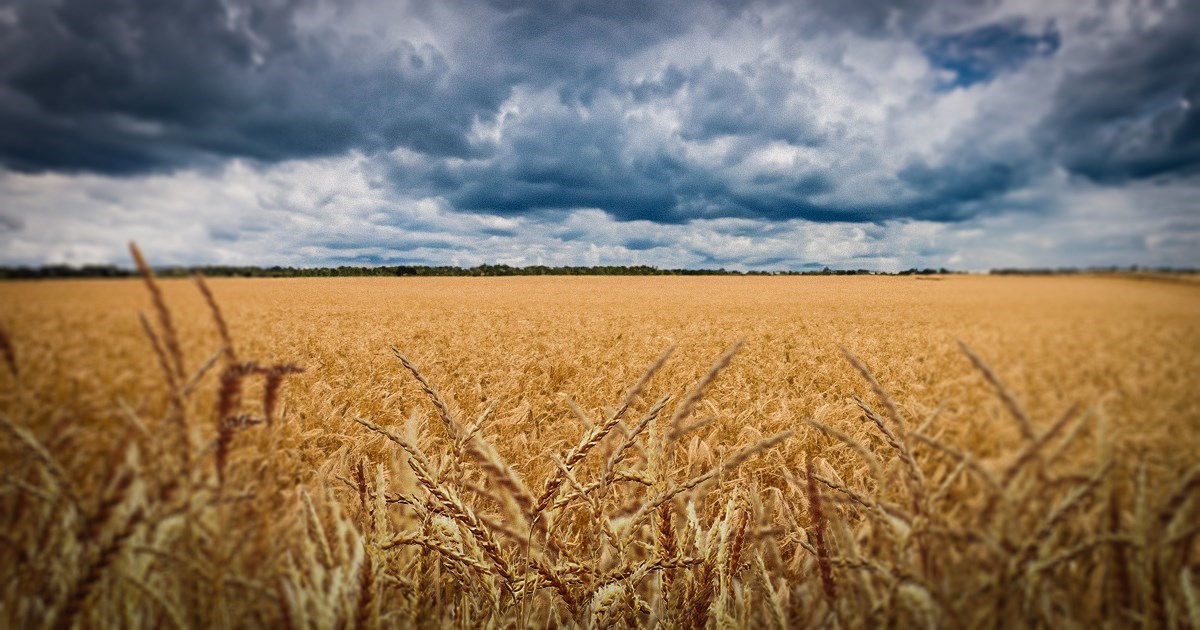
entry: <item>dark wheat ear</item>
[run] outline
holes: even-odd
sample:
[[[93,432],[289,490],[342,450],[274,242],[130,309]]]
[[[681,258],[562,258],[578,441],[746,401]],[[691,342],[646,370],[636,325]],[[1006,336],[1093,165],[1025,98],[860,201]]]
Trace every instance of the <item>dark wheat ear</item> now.
[[[272,425],[279,394],[284,378],[289,375],[303,373],[305,369],[290,363],[285,364],[277,364],[265,369],[259,369],[265,375],[265,385],[263,395],[263,410],[265,421],[268,426]]]
[[[233,438],[237,431],[245,429],[255,425],[263,423],[263,419],[244,414],[225,417],[218,426],[218,436],[216,442],[215,461],[219,484],[224,484],[229,452]]]
[[[216,420],[218,425],[236,413],[241,405],[244,378],[261,370],[255,362],[231,363],[220,373],[219,382],[218,400],[216,408]]]
[[[0,352],[9,370],[14,377],[19,377],[19,372],[14,345],[8,332],[4,326],[0,324]]]

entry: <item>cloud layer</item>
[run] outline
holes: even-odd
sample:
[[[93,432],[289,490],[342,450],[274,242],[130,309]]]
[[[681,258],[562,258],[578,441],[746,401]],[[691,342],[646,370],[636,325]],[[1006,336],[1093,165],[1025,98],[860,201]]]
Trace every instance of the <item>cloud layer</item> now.
[[[455,3],[309,0],[0,0],[0,263],[122,261],[121,243],[136,237],[163,262],[288,264],[373,263],[643,264],[748,268],[863,267],[1129,264],[1200,265],[1200,53],[1200,3],[828,2],[527,2]]]

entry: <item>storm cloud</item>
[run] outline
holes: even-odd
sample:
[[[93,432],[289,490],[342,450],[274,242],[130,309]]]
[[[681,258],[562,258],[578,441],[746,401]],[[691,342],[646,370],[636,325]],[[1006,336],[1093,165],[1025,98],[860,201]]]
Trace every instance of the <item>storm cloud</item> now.
[[[442,51],[402,39],[383,42],[369,35],[343,35],[322,24],[303,25],[336,10],[300,0],[227,3],[216,0],[183,0],[167,3],[150,0],[74,0],[51,3],[35,0],[8,6],[0,28],[0,135],[0,160],[11,169],[26,171],[83,171],[132,175],[239,157],[268,162],[337,154],[354,149],[372,151],[403,146],[434,156],[463,156],[471,152],[467,135],[475,118],[486,118],[507,92],[502,84],[477,86],[469,76],[453,72]]]
[[[1110,209],[1095,216],[1134,229],[1128,240],[1101,240],[1099,227],[1085,231],[1118,262],[1196,265],[1196,208],[1186,191],[1200,192],[1200,42],[1200,5],[1190,2],[823,2],[411,2],[308,0],[0,0],[0,262],[101,261],[135,233],[189,232],[178,244],[188,262],[247,261],[260,234],[283,230],[309,235],[292,244],[298,264],[348,260],[479,263],[507,247],[560,261],[771,267],[838,264],[892,268],[912,264],[992,266],[1082,259],[1084,233],[1053,239],[1063,249],[1006,239],[1026,226],[1076,225],[1085,197]],[[189,214],[149,208],[150,189],[164,207],[194,204],[197,181],[254,187]],[[296,172],[318,182],[322,194],[296,194]],[[77,239],[70,254],[40,230]],[[80,200],[72,186],[110,197]],[[108,218],[83,219],[82,206]],[[987,256],[962,250],[969,241]]]

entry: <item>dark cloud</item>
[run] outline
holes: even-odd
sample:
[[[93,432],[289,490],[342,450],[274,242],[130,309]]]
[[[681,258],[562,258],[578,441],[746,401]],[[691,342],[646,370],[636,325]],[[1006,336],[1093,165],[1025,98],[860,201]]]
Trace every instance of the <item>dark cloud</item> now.
[[[494,0],[488,3],[502,14],[486,38],[471,41],[471,56],[496,65],[501,72],[489,68],[484,71],[511,82],[540,86],[551,85],[560,86],[564,99],[577,98],[585,100],[611,81],[614,61],[633,55],[655,44],[667,40],[691,27],[698,4],[673,0],[646,2],[635,0],[596,1],[592,0]]]
[[[442,52],[429,46],[417,47],[406,41],[387,42],[386,48],[364,38],[342,38],[332,31],[301,29],[300,17],[315,4],[304,0],[220,2],[216,0],[66,0],[60,3],[29,0],[13,4],[15,20],[0,29],[0,163],[17,170],[78,170],[125,174],[167,169],[236,155],[267,162],[336,154],[352,149],[374,150],[403,146],[432,155],[467,155],[472,150],[466,136],[475,117],[487,118],[507,93],[502,86],[479,87],[471,78],[453,74]]]
[[[376,175],[369,184],[406,203],[431,199],[460,214],[555,219],[581,209],[598,209],[615,220],[677,225],[722,218],[761,220],[749,238],[770,238],[768,224],[789,221],[880,223],[895,220],[966,221],[1013,209],[1011,198],[1059,168],[1105,183],[1195,172],[1200,152],[1200,3],[1179,2],[1160,20],[1144,20],[1113,46],[1101,38],[1088,50],[1086,31],[1046,16],[1026,16],[997,0],[964,2],[811,0],[801,5],[779,2],[510,1],[394,4],[326,0],[0,0],[0,168],[24,172],[83,172],[130,176],[226,165],[235,156],[263,165],[361,152]],[[258,204],[277,212],[334,214],[343,202],[335,193],[295,202],[282,193]],[[423,220],[378,203],[376,224],[421,227]],[[654,249],[659,241],[641,236],[622,240],[629,250]],[[484,227],[478,233],[508,239],[510,227]],[[217,230],[210,237],[224,242],[238,235]]]
[[[645,236],[641,237],[633,237],[626,240],[621,244],[627,249],[637,251],[643,251],[672,245],[669,239],[661,238],[656,238],[652,236]]]
[[[980,15],[996,9],[1005,0],[806,0],[800,3],[789,0],[718,0],[720,4],[736,12],[747,12],[759,8],[774,21],[779,22],[779,35],[809,38],[850,33],[867,38],[901,37],[916,40],[932,35],[953,33],[973,28],[978,22]]]
[[[1200,36],[1200,2],[1180,2],[1151,27],[1136,30],[1086,71],[1069,75],[1056,92],[1053,111],[1040,130],[1045,136],[1055,139],[1051,150],[1069,170],[1100,182],[1119,182],[1171,173],[1194,172],[1200,167]]]
[[[343,257],[341,252],[352,250],[452,250],[461,244],[451,239],[445,238],[408,236],[398,238],[394,235],[386,237],[371,235],[365,236],[361,234],[340,234],[334,232],[326,235],[326,240],[318,245],[349,261],[356,257],[352,255]]]
[[[670,181],[671,160],[625,161],[622,153],[628,136],[616,111],[591,112],[585,122],[580,111],[564,107],[535,114],[512,132],[488,159],[458,163],[423,161],[396,167],[393,173],[398,190],[441,196],[457,209],[507,215],[585,207],[601,208],[616,216],[624,218],[649,218],[662,221],[683,220],[669,216],[677,202]]]
[[[737,70],[715,68],[712,62],[708,62],[690,71],[690,77],[680,86],[688,88],[688,98],[684,108],[681,135],[686,140],[704,140],[722,136],[748,136],[760,141],[768,142],[777,140],[796,145],[818,145],[823,141],[823,134],[807,107],[817,96],[812,86],[797,80],[792,71],[777,63],[748,64]],[[664,89],[675,83],[677,77],[668,71],[664,84]]]
[[[648,220],[663,224],[724,217],[869,222],[906,218],[942,221],[964,220],[982,211],[974,204],[1000,195],[1028,181],[1030,165],[989,160],[977,150],[962,150],[936,166],[916,159],[890,178],[897,195],[882,202],[858,201],[854,190],[840,191],[837,167],[790,168],[741,176],[728,173],[742,168],[765,143],[785,148],[822,146],[810,113],[802,107],[758,106],[756,93],[741,74],[716,71],[707,63],[687,71],[689,78],[670,93],[699,93],[679,110],[682,141],[727,141],[727,150],[716,162],[690,159],[678,145],[655,145],[649,152],[636,149],[638,129],[629,125],[618,98],[585,110],[555,102],[543,109],[524,112],[520,121],[488,157],[474,160],[418,160],[396,165],[390,173],[398,193],[441,197],[458,210],[511,216],[597,207],[618,220]],[[738,115],[716,122],[704,115],[732,108]],[[758,76],[756,69],[744,68],[745,74]],[[644,82],[630,91],[647,87]]]
[[[20,217],[7,214],[8,213],[0,213],[0,232],[18,232],[24,228],[24,221],[22,221]]]
[[[853,32],[869,36],[877,36],[888,33],[910,33],[936,9],[936,3],[929,0],[895,0],[888,2],[873,0],[811,0],[805,3],[803,10],[785,13],[788,29],[810,36],[823,33]],[[761,3],[767,5],[779,5],[785,2],[772,1]],[[736,0],[730,0],[729,5],[737,5]],[[964,4],[983,4],[979,2],[964,2]]]
[[[969,204],[997,196],[1028,182],[1030,178],[1030,172],[1020,164],[1004,162],[989,162],[977,158],[962,161],[956,164],[935,168],[919,161],[911,163],[899,172],[899,176],[912,190],[921,191],[922,197],[905,205],[900,214],[933,220],[956,220],[968,218],[977,211]]]

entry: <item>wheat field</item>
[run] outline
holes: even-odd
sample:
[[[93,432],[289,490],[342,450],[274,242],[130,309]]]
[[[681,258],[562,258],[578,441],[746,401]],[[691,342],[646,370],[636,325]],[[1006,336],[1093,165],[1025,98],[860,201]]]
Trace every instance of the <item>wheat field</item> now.
[[[9,627],[961,627],[1200,627],[1200,433],[1200,292],[1194,285],[1113,277],[751,277],[156,280],[0,283],[0,460],[0,624]]]

